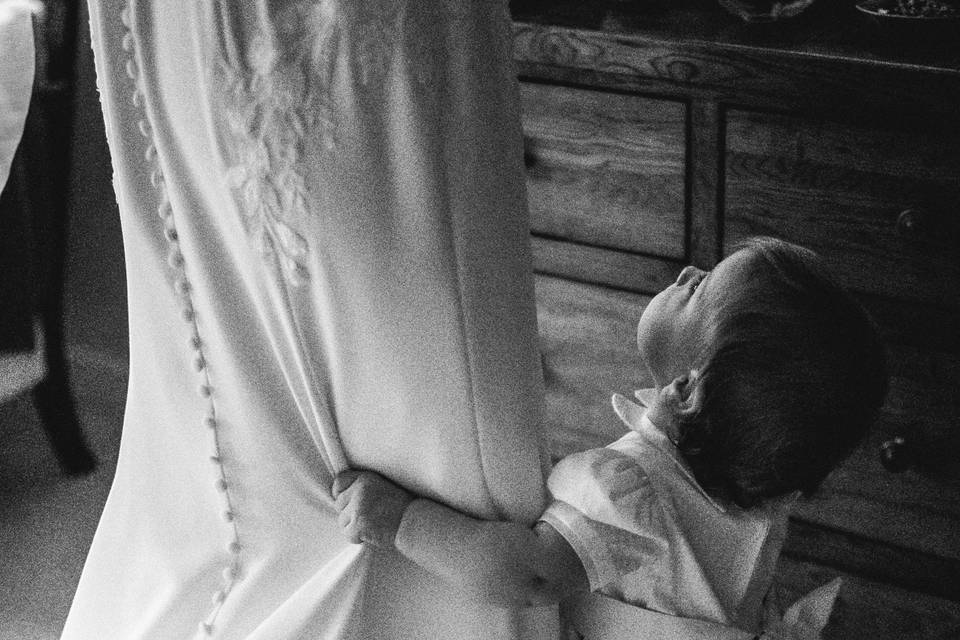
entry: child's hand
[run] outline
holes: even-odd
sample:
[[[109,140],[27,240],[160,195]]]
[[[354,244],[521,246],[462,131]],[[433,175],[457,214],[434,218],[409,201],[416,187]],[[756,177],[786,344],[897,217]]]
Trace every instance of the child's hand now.
[[[336,477],[332,486],[332,492],[339,514],[338,520],[348,538],[354,543],[366,542],[380,548],[392,548],[404,511],[413,498],[410,493],[375,473],[366,471],[346,471]]]

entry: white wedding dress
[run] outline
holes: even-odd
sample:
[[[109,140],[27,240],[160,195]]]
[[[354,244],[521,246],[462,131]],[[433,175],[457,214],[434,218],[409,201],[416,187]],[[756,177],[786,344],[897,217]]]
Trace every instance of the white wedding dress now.
[[[348,467],[378,470],[415,491],[482,517],[533,521],[545,503],[539,429],[542,405],[517,103],[506,0],[90,0],[93,45],[124,233],[130,321],[130,377],[123,436],[116,476],[66,624],[64,639],[172,639],[206,635],[230,639],[468,639],[549,638],[557,627],[554,609],[505,610],[485,606],[396,556],[344,542],[327,494],[333,474]]]

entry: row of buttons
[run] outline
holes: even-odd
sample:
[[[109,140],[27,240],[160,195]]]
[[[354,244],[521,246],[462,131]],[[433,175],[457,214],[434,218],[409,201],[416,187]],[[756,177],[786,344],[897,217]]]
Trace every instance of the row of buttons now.
[[[240,578],[242,550],[223,459],[220,450],[220,422],[217,418],[213,387],[210,380],[208,365],[198,327],[197,316],[191,297],[192,289],[186,273],[184,256],[180,248],[173,210],[159,161],[151,124],[145,112],[136,125],[147,145],[143,155],[150,168],[150,183],[156,189],[159,199],[157,213],[163,224],[163,234],[168,244],[167,263],[175,271],[174,288],[180,302],[182,319],[189,325],[190,335],[188,343],[193,353],[193,366],[200,379],[198,394],[208,401],[206,416],[200,422],[212,435],[212,454],[208,457],[215,470],[215,487],[223,499],[223,519],[231,528],[231,539],[226,548],[230,558],[223,572],[223,586],[212,595],[213,609],[199,625],[199,633],[205,636],[213,635],[215,621],[229,593]],[[132,104],[140,110],[145,103],[137,60],[137,43],[133,28],[131,1],[121,11],[121,20],[126,28],[122,41],[122,47],[129,56],[125,65],[126,74],[133,82]]]

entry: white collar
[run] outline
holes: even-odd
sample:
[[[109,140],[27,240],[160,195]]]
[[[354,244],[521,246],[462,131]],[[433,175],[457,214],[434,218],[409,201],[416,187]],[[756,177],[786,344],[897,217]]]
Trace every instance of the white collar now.
[[[676,446],[661,429],[656,426],[646,415],[647,411],[646,406],[651,402],[657,393],[655,389],[642,389],[634,392],[640,404],[636,403],[619,394],[614,394],[611,399],[614,410],[627,427],[638,434],[646,441],[669,457],[687,480],[692,485],[706,498],[708,502],[721,512],[726,513],[727,508],[705,491],[696,480],[692,471],[683,459]]]

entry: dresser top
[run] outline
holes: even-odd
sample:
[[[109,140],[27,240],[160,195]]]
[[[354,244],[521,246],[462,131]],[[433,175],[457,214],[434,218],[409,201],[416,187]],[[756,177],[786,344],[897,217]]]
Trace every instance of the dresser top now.
[[[879,24],[871,17],[856,10],[854,1],[818,0],[802,14],[794,18],[767,23],[747,23],[723,9],[715,0],[512,0],[511,8],[515,22],[544,26],[554,26],[602,32],[614,37],[620,37],[771,53],[790,56],[827,58],[882,67],[905,67],[935,74],[960,75],[960,23],[949,33],[930,23],[893,28]]]

